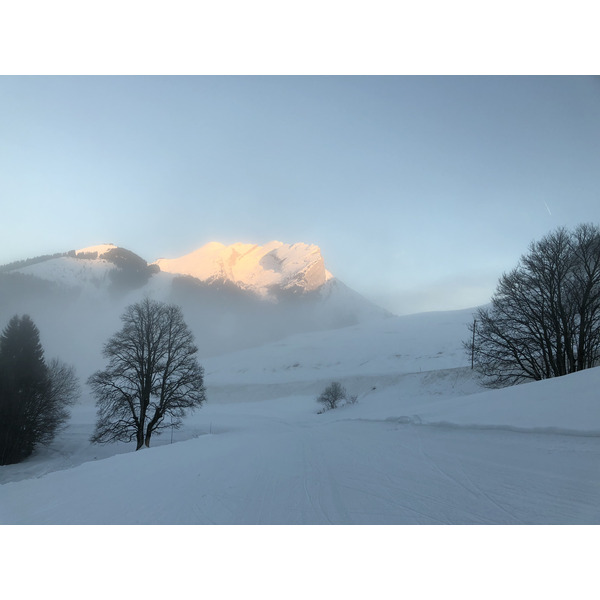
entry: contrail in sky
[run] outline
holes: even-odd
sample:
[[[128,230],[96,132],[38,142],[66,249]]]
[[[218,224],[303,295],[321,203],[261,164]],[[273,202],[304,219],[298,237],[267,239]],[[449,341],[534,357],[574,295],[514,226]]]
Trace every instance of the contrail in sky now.
[[[552,216],[552,214],[546,202],[544,200],[544,204],[549,214]]]

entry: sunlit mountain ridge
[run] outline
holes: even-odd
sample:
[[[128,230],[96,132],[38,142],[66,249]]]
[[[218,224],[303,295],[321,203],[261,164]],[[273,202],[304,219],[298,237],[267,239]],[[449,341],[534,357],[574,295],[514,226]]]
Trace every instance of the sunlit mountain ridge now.
[[[318,246],[303,243],[287,244],[277,241],[272,241],[263,246],[252,244],[238,243],[227,246],[218,242],[211,242],[184,256],[173,259],[159,259],[156,263],[162,271],[193,276],[203,281],[229,281],[242,288],[250,290],[266,298],[272,289],[280,289],[298,292],[309,292],[318,289],[334,276],[325,269],[325,263]]]
[[[29,314],[38,325],[49,351],[81,366],[85,373],[98,363],[103,342],[119,327],[119,316],[127,306],[146,296],[181,306],[187,321],[193,329],[201,355],[206,356],[257,345],[296,333],[325,330],[388,317],[389,313],[346,286],[325,268],[325,261],[318,246],[303,243],[293,244],[271,242],[263,246],[248,244],[208,244],[179,259],[161,259],[152,264],[128,249],[112,244],[93,245],[63,253],[26,259],[0,267],[0,328],[15,314]]]

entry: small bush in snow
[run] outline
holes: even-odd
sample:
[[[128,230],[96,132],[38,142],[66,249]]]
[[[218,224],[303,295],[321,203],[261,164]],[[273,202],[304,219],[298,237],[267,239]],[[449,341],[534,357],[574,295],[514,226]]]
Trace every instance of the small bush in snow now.
[[[340,403],[343,400],[347,397],[345,388],[338,382],[333,382],[328,386],[327,386],[317,399],[318,402],[324,405],[324,410],[335,409]]]
[[[354,394],[349,396],[348,395],[347,402],[349,404],[356,404],[358,401],[358,395]]]

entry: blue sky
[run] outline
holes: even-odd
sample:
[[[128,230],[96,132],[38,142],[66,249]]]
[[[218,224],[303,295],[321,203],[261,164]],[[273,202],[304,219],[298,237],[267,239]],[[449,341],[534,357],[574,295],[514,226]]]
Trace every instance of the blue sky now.
[[[557,227],[600,221],[600,78],[583,77],[287,76],[259,77],[0,77],[0,263],[112,241],[151,260],[181,256],[210,241],[266,243],[271,240],[319,244],[328,268],[350,287],[398,314],[471,307],[488,301],[502,272],[513,267],[530,242]]]

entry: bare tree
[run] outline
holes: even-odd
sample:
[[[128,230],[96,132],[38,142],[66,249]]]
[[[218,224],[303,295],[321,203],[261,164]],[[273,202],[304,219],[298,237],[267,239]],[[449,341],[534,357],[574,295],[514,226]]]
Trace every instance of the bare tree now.
[[[353,404],[357,404],[358,402],[358,396],[357,394],[353,394],[347,397],[347,403],[352,405]]]
[[[47,365],[47,378],[43,396],[33,408],[32,430],[36,443],[48,444],[52,441],[57,433],[64,428],[70,416],[69,406],[73,405],[79,396],[80,392],[80,385],[75,373],[74,368],[53,357]]]
[[[333,382],[328,386],[327,386],[317,399],[318,402],[324,405],[325,410],[334,409],[337,407],[340,402],[346,398],[346,389],[338,382]]]
[[[497,387],[560,376],[597,365],[600,358],[600,228],[585,223],[576,228],[573,233],[561,228],[530,245],[528,254],[524,255],[515,269],[501,277],[489,308],[479,309],[471,326],[472,340],[464,344],[467,351],[473,358],[474,367],[483,377],[484,383],[490,387]]]
[[[152,434],[171,427],[179,428],[186,413],[202,405],[206,398],[203,377],[203,369],[195,358],[197,351],[191,332],[185,323],[181,309],[177,306],[146,299],[128,307],[122,316],[123,328],[105,343],[103,354],[108,360],[107,368],[92,375],[88,381],[96,397],[97,411],[97,421],[95,431],[91,439],[93,443],[136,440],[138,451],[144,444],[149,447]],[[165,423],[166,415],[171,418]]]
[[[587,224],[579,226],[574,233],[573,249],[575,261],[571,291],[571,296],[576,312],[575,328],[577,344],[576,348],[577,370],[593,367],[600,362],[600,228]]]

